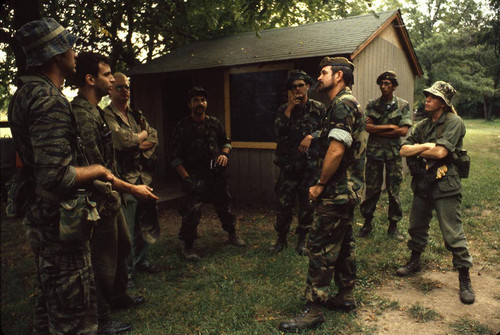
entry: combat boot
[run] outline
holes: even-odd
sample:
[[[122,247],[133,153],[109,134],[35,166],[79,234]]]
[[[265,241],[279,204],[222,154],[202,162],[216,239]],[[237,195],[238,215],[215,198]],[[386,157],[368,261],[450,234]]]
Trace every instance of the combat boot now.
[[[393,220],[391,220],[388,229],[388,235],[391,237],[395,238],[396,240],[401,242],[405,240],[405,238],[399,231],[397,227],[397,221]]]
[[[372,232],[373,228],[372,223],[372,218],[368,218],[370,219],[365,219],[365,222],[363,226],[360,230],[357,235],[359,237],[365,237]]]
[[[334,297],[330,297],[325,304],[327,308],[332,310],[351,311],[356,308],[356,302],[354,297],[353,288],[340,288],[338,292]]]
[[[246,242],[239,237],[236,232],[231,232],[233,233],[229,233],[228,236],[229,243],[235,246],[240,247],[244,247],[246,246]]]
[[[285,235],[279,235],[277,240],[275,244],[271,247],[270,247],[268,251],[272,253],[278,253],[282,251],[286,248],[287,248],[287,236]]]
[[[412,251],[411,257],[407,264],[397,269],[396,274],[399,276],[403,277],[417,272],[421,270],[420,257],[421,253],[416,251]]]
[[[183,253],[184,258],[189,261],[198,261],[200,260],[200,256],[195,252],[194,247],[194,243],[192,242],[185,242]]]
[[[318,326],[325,322],[324,316],[321,310],[321,305],[316,303],[307,303],[304,311],[294,318],[290,320],[283,322],[279,325],[279,330],[286,332],[297,332],[302,330],[306,328],[313,328]]]
[[[460,295],[460,299],[462,303],[467,304],[473,304],[475,301],[475,295],[473,289],[472,291],[471,283],[469,275],[469,269],[467,268],[458,268],[459,277]]]
[[[301,233],[298,235],[298,239],[296,249],[297,253],[301,256],[307,256],[308,252],[306,248],[306,233]]]

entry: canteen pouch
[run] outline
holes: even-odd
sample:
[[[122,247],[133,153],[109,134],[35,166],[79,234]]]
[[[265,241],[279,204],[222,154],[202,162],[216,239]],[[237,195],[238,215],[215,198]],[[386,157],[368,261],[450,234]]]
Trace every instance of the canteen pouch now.
[[[100,218],[99,214],[96,207],[97,204],[89,199],[86,193],[78,193],[75,198],[60,202],[59,238],[63,241],[77,241],[84,242],[90,240],[93,226]]]
[[[466,150],[462,149],[463,150],[458,150],[454,153],[453,157],[454,159],[454,163],[457,168],[459,176],[463,179],[468,177],[470,169],[470,156],[468,155]]]

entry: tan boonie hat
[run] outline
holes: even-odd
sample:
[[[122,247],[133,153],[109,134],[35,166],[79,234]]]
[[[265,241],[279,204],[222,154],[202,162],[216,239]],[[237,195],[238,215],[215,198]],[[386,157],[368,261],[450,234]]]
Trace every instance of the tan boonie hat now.
[[[429,88],[423,90],[424,95],[427,96],[430,94],[442,98],[445,103],[449,106],[451,107],[451,101],[456,92],[456,91],[449,83],[442,81],[437,81]]]
[[[323,58],[323,59],[320,63],[320,69],[324,68],[324,67],[329,65],[332,66],[344,66],[349,67],[353,72],[354,70],[354,64],[344,57],[328,57],[328,56]]]
[[[65,52],[72,47],[79,38],[77,36],[70,33],[56,21],[52,18],[42,18],[42,19],[29,22],[20,27],[15,34],[15,38],[26,55],[26,67],[29,68],[39,66],[43,64],[51,58],[57,55]]]
[[[396,72],[392,71],[385,71],[378,76],[378,77],[376,82],[379,86],[382,80],[390,80],[391,82],[394,86],[398,86],[398,82],[396,78]]]

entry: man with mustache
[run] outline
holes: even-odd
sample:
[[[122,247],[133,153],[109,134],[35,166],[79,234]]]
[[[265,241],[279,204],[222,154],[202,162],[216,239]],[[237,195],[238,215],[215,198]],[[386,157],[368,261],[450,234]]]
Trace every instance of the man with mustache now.
[[[304,71],[295,70],[290,73],[286,83],[289,94],[288,103],[280,106],[275,121],[277,137],[277,146],[275,154],[275,164],[280,167],[280,173],[275,186],[276,197],[278,205],[276,222],[274,227],[278,235],[276,242],[270,249],[271,252],[281,252],[287,245],[287,236],[290,230],[293,210],[298,199],[298,225],[295,233],[298,235],[296,250],[299,255],[307,255],[306,245],[306,236],[310,229],[313,218],[313,208],[309,200],[309,188],[317,177],[319,128],[325,113],[325,106],[321,102],[308,98],[308,91],[313,81]]]
[[[130,236],[121,209],[120,196],[115,190],[131,194],[140,199],[157,199],[148,185],[133,185],[117,178],[109,185],[94,185],[91,198],[98,203],[98,210],[101,217],[93,233],[91,247],[92,263],[95,274],[97,294],[98,324],[98,334],[115,334],[131,330],[131,324],[110,320],[110,306],[117,308],[129,308],[144,303],[145,299],[141,296],[131,297],[126,293],[127,285],[127,262],[131,246]],[[104,112],[98,105],[102,97],[109,94],[115,80],[111,72],[108,58],[100,54],[85,51],[77,61],[74,83],[78,88],[78,95],[71,101],[76,120],[77,127],[83,146],[83,153],[89,164],[102,164],[116,175],[117,173],[114,150],[111,133],[105,121]]]
[[[366,129],[369,134],[367,149],[367,159],[365,172],[366,188],[365,198],[360,207],[361,213],[365,219],[364,225],[358,233],[359,237],[365,237],[373,230],[372,222],[377,203],[380,197],[382,184],[384,178],[383,173],[385,167],[386,188],[389,199],[388,215],[389,219],[388,235],[393,237],[400,241],[404,241],[404,236],[397,230],[397,224],[402,218],[401,202],[399,196],[400,186],[403,179],[402,160],[399,151],[402,137],[406,136],[408,130],[412,123],[408,101],[396,97],[393,93],[398,85],[396,73],[392,71],[386,71],[379,75],[376,82],[379,86],[381,93],[381,97],[369,101],[366,109],[367,119]]]
[[[226,167],[228,163],[231,143],[225,132],[223,125],[217,118],[206,114],[207,106],[207,92],[202,87],[194,87],[188,93],[188,107],[191,114],[180,120],[174,129],[172,140],[173,151],[171,164],[175,168],[182,180],[183,189],[187,196],[185,203],[181,206],[182,223],[178,238],[184,243],[183,254],[186,260],[197,262],[200,258],[194,248],[194,243],[197,238],[197,227],[201,218],[201,207],[204,202],[212,202],[224,229],[228,234],[229,242],[236,246],[243,247],[246,243],[236,234],[236,217],[229,209],[230,197],[227,184],[227,174]]]
[[[327,93],[331,102],[321,126],[320,145],[321,171],[317,184],[310,188],[309,197],[315,205],[314,219],[307,243],[309,263],[305,294],[307,302],[304,311],[294,318],[280,324],[279,329],[285,332],[297,332],[307,328],[315,327],[325,322],[322,310],[323,306],[332,309],[347,311],[355,309],[354,288],[356,276],[356,268],[354,251],[355,245],[352,228],[355,206],[359,203],[364,180],[364,168],[367,134],[365,130],[366,119],[363,111],[350,88],[353,83],[354,64],[344,57],[326,57],[320,62],[319,90]],[[329,297],[330,285],[333,278],[339,289],[335,296]]]

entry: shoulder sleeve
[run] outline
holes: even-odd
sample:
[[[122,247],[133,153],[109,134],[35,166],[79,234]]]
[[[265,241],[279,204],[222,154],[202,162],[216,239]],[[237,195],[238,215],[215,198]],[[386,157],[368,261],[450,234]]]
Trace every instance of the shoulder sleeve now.
[[[43,188],[54,193],[64,194],[72,188],[76,180],[76,170],[71,166],[74,156],[74,151],[71,143],[76,135],[71,122],[71,111],[69,103],[63,96],[56,95],[42,97],[35,100],[31,106],[31,119],[29,132],[33,150],[35,166],[35,178],[37,183]]]
[[[353,138],[355,118],[355,111],[353,106],[358,103],[348,98],[344,98],[337,102],[330,112],[331,113],[329,129],[330,127],[328,138],[331,140],[336,140],[343,143],[348,148],[352,144]]]
[[[128,129],[121,127],[117,120],[115,115],[110,109],[106,108],[104,111],[105,119],[109,127],[112,132],[113,142],[115,149],[121,151],[129,149],[134,149],[138,147],[139,143],[137,134]]]
[[[409,104],[406,100],[400,99],[399,99],[398,103],[400,104],[401,108],[402,117],[399,123],[399,127],[407,126],[411,127],[412,125],[411,113]]]
[[[98,122],[90,111],[82,107],[73,104],[74,108],[74,112],[76,120],[78,132],[84,148],[84,152],[89,164],[98,164],[106,166],[104,158],[102,154],[103,149],[99,140],[101,137],[99,130]]]
[[[452,114],[448,116],[442,126],[443,128],[442,132],[438,136],[436,140],[436,144],[444,147],[450,152],[454,152],[458,143],[465,135],[465,125],[462,119],[458,115]]]
[[[175,168],[176,166],[184,164],[184,153],[186,152],[184,143],[183,138],[185,138],[185,124],[184,120],[180,120],[177,124],[174,129],[172,137],[172,158],[171,165]]]
[[[214,117],[213,119],[217,127],[218,139],[218,144],[220,148],[220,149],[225,148],[227,148],[232,149],[231,142],[225,131],[224,126],[218,119]]]

